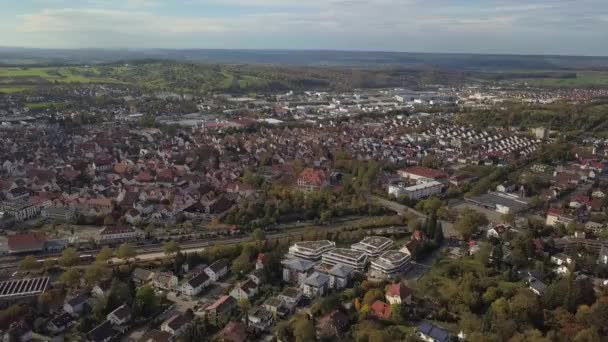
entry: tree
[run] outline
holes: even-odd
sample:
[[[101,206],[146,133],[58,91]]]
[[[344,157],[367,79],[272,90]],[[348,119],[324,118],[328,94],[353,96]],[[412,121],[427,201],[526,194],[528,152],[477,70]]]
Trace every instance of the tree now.
[[[29,271],[37,269],[39,269],[41,265],[40,264],[34,256],[28,255],[30,256],[26,256],[20,263],[19,266],[20,270],[25,271]]]
[[[105,309],[105,313],[108,313],[120,306],[124,304],[131,305],[133,301],[133,296],[131,288],[126,284],[117,279],[113,279],[108,295],[107,300],[107,304]]]
[[[384,298],[384,294],[382,290],[378,289],[371,289],[364,295],[363,302],[363,303],[370,306],[377,300],[381,300]]]
[[[87,284],[91,286],[96,284],[110,277],[112,273],[110,269],[100,264],[93,264],[86,269],[85,273],[84,278]]]
[[[467,208],[462,212],[461,216],[455,225],[455,229],[462,235],[465,240],[467,240],[478,231],[479,227],[488,224],[488,218],[483,214],[479,213]]]
[[[257,228],[252,232],[252,236],[254,240],[260,242],[258,241],[262,241],[265,239],[265,235],[263,231],[259,228]]]
[[[63,283],[69,288],[73,288],[77,287],[80,283],[81,276],[78,270],[74,268],[69,268],[60,276],[59,281]]]
[[[100,263],[105,263],[113,257],[114,253],[113,249],[109,247],[105,246],[100,251],[97,255],[96,257],[96,261]]]
[[[506,224],[513,225],[514,225],[515,221],[515,217],[514,213],[510,212],[509,213],[503,214],[501,216],[501,221]]]
[[[164,250],[164,254],[167,255],[172,255],[178,253],[181,249],[181,248],[178,243],[174,241],[170,241],[165,244],[163,248]]]
[[[134,311],[137,316],[150,317],[157,313],[160,303],[154,291],[154,289],[148,286],[143,286],[138,289],[135,296],[134,305]]]
[[[131,258],[137,255],[135,250],[132,246],[127,243],[124,243],[119,246],[117,253],[117,257],[120,259],[127,261]]]
[[[307,342],[316,340],[316,333],[315,328],[311,320],[309,320],[307,316],[303,315],[298,315],[293,319],[292,324],[293,332],[296,342]]]
[[[438,222],[434,233],[435,233],[433,238],[436,244],[440,247],[444,240],[444,234],[442,224],[441,222]]]
[[[62,256],[59,259],[59,263],[61,266],[68,267],[76,265],[78,263],[79,257],[76,249],[72,247],[68,248],[67,248],[62,252]]]
[[[391,319],[395,322],[400,322],[404,320],[405,320],[403,308],[401,304],[392,304],[391,307]]]

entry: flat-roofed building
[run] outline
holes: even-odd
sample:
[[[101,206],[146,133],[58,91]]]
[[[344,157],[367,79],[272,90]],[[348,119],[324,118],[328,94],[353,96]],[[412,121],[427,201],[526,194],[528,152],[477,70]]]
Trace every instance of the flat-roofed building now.
[[[330,241],[326,240],[321,240],[317,241],[305,241],[296,243],[289,248],[289,253],[291,256],[310,261],[317,261],[321,259],[323,254],[335,248],[335,242]]]
[[[376,258],[381,255],[384,251],[388,250],[393,244],[393,241],[389,238],[377,236],[368,236],[358,243],[351,245],[351,249],[364,252],[371,258]]]
[[[130,227],[103,227],[98,233],[97,239],[98,243],[116,243],[134,240],[140,237],[141,233],[137,229]]]
[[[351,267],[357,272],[364,272],[366,265],[368,261],[368,256],[365,252],[351,249],[337,248],[323,254],[322,259],[323,263],[329,265],[333,266],[337,264],[342,264],[347,265]]]
[[[8,253],[12,254],[25,253],[30,253],[43,251],[47,242],[47,238],[45,234],[38,232],[27,233],[19,234],[8,236],[7,241],[8,249]]]
[[[39,278],[16,279],[0,282],[0,307],[6,307],[18,303],[26,303],[37,299],[37,297],[45,292],[50,284],[49,277],[37,277]]]
[[[397,250],[391,250],[385,252],[378,258],[372,261],[370,269],[370,276],[376,278],[383,278],[381,279],[393,278],[405,272],[411,266],[411,255]]]
[[[426,198],[435,195],[441,194],[444,186],[441,182],[433,181],[427,182],[411,186],[393,185],[389,185],[388,190],[388,195],[393,195],[398,198],[401,196],[406,196],[410,199],[415,200]]]

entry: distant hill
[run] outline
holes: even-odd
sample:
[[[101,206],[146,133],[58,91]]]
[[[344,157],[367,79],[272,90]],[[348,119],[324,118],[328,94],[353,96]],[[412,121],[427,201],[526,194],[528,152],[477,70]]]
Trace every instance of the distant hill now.
[[[378,52],[346,51],[283,50],[229,50],[197,49],[80,49],[76,50],[58,49],[0,48],[0,65],[8,66],[17,65],[74,65],[125,62],[140,60],[168,60],[184,62],[197,62],[231,64],[256,64],[294,66],[319,66],[372,68],[395,67],[419,68],[426,67],[467,71],[501,71],[580,70],[608,70],[608,57],[546,56],[524,55],[443,54],[432,53]]]

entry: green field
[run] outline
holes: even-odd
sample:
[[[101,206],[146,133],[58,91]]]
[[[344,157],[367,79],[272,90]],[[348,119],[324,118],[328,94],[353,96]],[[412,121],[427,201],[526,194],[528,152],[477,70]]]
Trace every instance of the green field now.
[[[515,80],[519,83],[526,83],[530,85],[536,86],[559,87],[579,87],[602,86],[608,86],[608,73],[596,72],[578,72],[576,78],[537,78],[523,79]]]

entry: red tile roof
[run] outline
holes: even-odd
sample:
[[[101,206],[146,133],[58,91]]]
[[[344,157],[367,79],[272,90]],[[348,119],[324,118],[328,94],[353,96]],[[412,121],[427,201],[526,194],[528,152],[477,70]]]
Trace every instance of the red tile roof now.
[[[310,168],[306,168],[300,173],[299,177],[299,181],[303,181],[308,184],[316,186],[322,186],[326,184],[326,175],[324,171],[316,169]]]
[[[408,297],[412,294],[412,290],[403,284],[401,283],[391,285],[387,288],[386,295],[389,296],[393,297],[397,296],[401,298],[402,299],[404,299]]]
[[[19,234],[8,237],[8,244],[9,250],[14,251],[24,251],[39,250],[43,249],[45,242],[46,244],[47,239],[44,233],[40,233],[34,232],[35,233]]]
[[[373,303],[370,309],[377,317],[384,319],[390,319],[391,313],[391,306],[379,300],[377,300],[377,301]]]
[[[438,179],[447,178],[447,174],[438,170],[420,166],[413,166],[400,171],[406,173],[407,173],[421,177],[423,177],[433,179]]]

